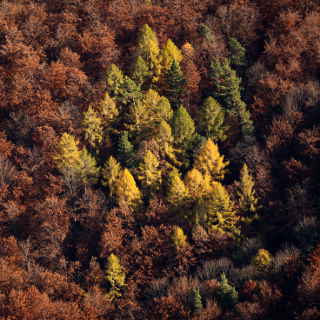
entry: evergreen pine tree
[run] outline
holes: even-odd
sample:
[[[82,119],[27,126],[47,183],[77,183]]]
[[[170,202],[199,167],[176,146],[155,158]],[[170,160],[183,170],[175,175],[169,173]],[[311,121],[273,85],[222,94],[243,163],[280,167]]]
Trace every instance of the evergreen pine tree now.
[[[103,131],[102,120],[98,113],[94,111],[91,105],[90,105],[87,110],[84,114],[84,119],[83,117],[82,125],[84,126],[84,130],[85,138],[92,147],[98,152],[98,147],[101,143],[103,138]]]
[[[193,310],[192,310],[194,314],[199,314],[203,308],[202,299],[199,288],[194,288],[192,291],[192,306]]]
[[[181,105],[175,112],[174,114],[173,121],[173,126],[175,141],[176,144],[180,145],[184,145],[190,142],[194,136],[195,132],[195,125],[193,120],[190,116],[187,110]]]
[[[234,306],[238,301],[238,294],[235,288],[231,285],[230,285],[226,276],[223,272],[221,276],[220,286],[217,292],[217,298],[218,296],[219,303],[222,307],[228,310],[229,310],[234,307]]]
[[[182,72],[178,63],[174,60],[173,61],[170,67],[164,76],[165,88],[164,92],[166,97],[170,100],[171,105],[175,108],[177,108],[181,103],[181,99],[183,95],[185,88],[186,80],[185,80]]]
[[[139,175],[138,177],[141,182],[142,185],[146,188],[154,190],[158,190],[159,187],[161,183],[161,171],[159,167],[159,162],[157,158],[152,152],[148,150],[145,154],[142,163],[139,165],[138,170]]]
[[[211,138],[214,142],[220,141],[224,141],[226,138],[225,131],[226,129],[224,123],[224,112],[219,103],[212,97],[208,97],[204,102],[199,114],[199,126],[204,135],[208,138]]]
[[[102,185],[108,187],[109,195],[111,197],[115,195],[116,185],[118,179],[121,171],[122,169],[118,161],[112,156],[110,156],[108,160],[106,162],[102,170]]]
[[[230,37],[228,41],[228,43],[229,49],[231,54],[230,59],[231,64],[235,66],[236,67],[241,67],[246,65],[246,51],[245,49],[236,38]]]
[[[79,173],[80,173],[82,181],[87,184],[96,184],[99,178],[100,170],[98,166],[97,168],[97,164],[95,158],[90,154],[86,148],[83,148],[80,153],[81,164]]]
[[[187,246],[187,238],[185,234],[184,233],[183,229],[181,227],[175,226],[177,227],[174,227],[172,235],[172,240],[177,250],[178,249],[183,248]]]
[[[121,288],[125,286],[125,279],[126,275],[121,266],[119,259],[116,255],[112,254],[110,254],[109,258],[108,256],[106,275],[106,279],[108,282],[110,286],[112,295],[118,296],[120,295],[119,290],[120,292]]]
[[[126,168],[119,172],[120,173],[115,185],[116,198],[119,205],[120,206],[126,206],[135,208],[141,201],[141,194],[132,175],[129,170]]]
[[[185,186],[183,181],[181,180],[180,175],[177,169],[175,167],[169,174],[168,181],[168,185],[167,196],[166,198],[169,203],[174,206],[179,206],[183,203],[187,196],[188,195],[187,190]]]
[[[244,164],[241,170],[240,175],[240,182],[238,194],[239,198],[239,206],[242,212],[247,213],[252,213],[256,212],[258,203],[258,199],[256,197],[254,187],[254,182],[252,177],[249,172],[249,170],[246,164]]]
[[[161,60],[163,67],[164,70],[169,70],[174,60],[178,65],[182,61],[183,57],[180,50],[179,50],[171,39],[168,39],[164,47],[161,52]]]
[[[229,163],[224,161],[224,156],[221,156],[219,152],[218,146],[209,138],[201,145],[195,157],[194,164],[194,168],[198,169],[204,176],[208,176],[215,180],[220,180],[224,178],[225,168]]]

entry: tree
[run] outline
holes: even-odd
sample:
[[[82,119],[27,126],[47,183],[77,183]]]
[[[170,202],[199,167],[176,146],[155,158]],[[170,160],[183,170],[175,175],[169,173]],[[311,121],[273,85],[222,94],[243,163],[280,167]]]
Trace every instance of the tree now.
[[[191,141],[194,135],[195,131],[195,125],[193,120],[190,116],[186,109],[181,105],[175,112],[174,115],[172,123],[173,129],[174,131],[175,143],[179,145],[184,145]]]
[[[119,296],[120,295],[120,291],[125,285],[125,279],[126,275],[121,266],[119,259],[116,255],[112,253],[108,258],[107,265],[106,275],[106,279],[108,282],[111,288],[111,295]]]
[[[177,206],[182,205],[187,196],[187,190],[185,186],[183,181],[181,180],[180,175],[177,169],[175,167],[169,174],[168,181],[167,196],[166,198],[169,203],[174,206]]]
[[[143,158],[143,160],[140,164],[138,168],[138,174],[139,172],[138,178],[141,182],[142,184],[145,188],[149,188],[153,190],[158,190],[159,187],[161,183],[161,171],[159,167],[159,162],[157,158],[152,152],[148,150],[145,154]]]
[[[268,250],[263,249],[259,249],[257,255],[252,259],[252,263],[259,269],[261,270],[265,270],[270,264],[272,260],[272,257]]]
[[[238,194],[239,198],[239,206],[242,212],[247,213],[253,213],[257,211],[258,201],[255,194],[254,186],[254,182],[252,177],[249,172],[249,170],[246,164],[244,164],[241,170],[240,175],[240,182]]]
[[[223,180],[225,172],[225,167],[230,163],[224,161],[224,156],[221,156],[219,152],[218,146],[209,138],[201,145],[195,157],[194,163],[194,167],[201,172],[204,176],[208,176],[215,180]]]
[[[121,159],[126,166],[131,166],[132,162],[133,162],[134,148],[133,144],[131,143],[129,139],[129,135],[128,131],[122,131],[120,135],[120,136],[117,147],[117,151],[120,161]]]
[[[139,55],[135,60],[135,61],[132,67],[131,76],[133,80],[138,84],[136,85],[142,86],[149,78],[152,74],[145,60]]]
[[[112,156],[110,156],[108,160],[106,162],[102,170],[102,185],[108,187],[109,193],[111,197],[115,195],[116,189],[116,183],[119,177],[120,173],[122,169],[118,161]]]
[[[115,119],[119,114],[116,104],[114,101],[107,92],[103,95],[103,99],[100,102],[97,107],[98,112],[99,110],[99,115],[101,116],[103,120],[103,124],[102,124],[105,128],[109,126]]]
[[[152,79],[153,82],[158,82],[161,71],[161,64],[159,54],[160,56],[160,50],[157,36],[151,28],[145,23],[140,30],[138,35],[138,39],[136,55],[141,57],[145,60],[148,65],[149,69],[152,73],[153,78]]]
[[[181,227],[175,226],[177,227],[174,227],[172,235],[172,240],[177,250],[178,249],[183,248],[187,246],[187,238],[185,234],[184,233],[183,229]]]
[[[131,79],[127,76],[125,76],[123,81],[120,87],[118,98],[118,101],[126,105],[130,103],[135,103],[140,99],[142,98],[142,95],[140,86],[138,85]]]
[[[216,142],[220,141],[224,141],[227,137],[225,133],[226,128],[224,124],[224,116],[225,118],[224,112],[219,103],[212,97],[208,97],[204,102],[202,107],[199,113],[199,127],[202,132],[206,137],[211,139]]]
[[[237,236],[240,232],[237,226],[238,218],[234,210],[234,205],[226,189],[218,182],[212,182],[212,189],[208,196],[198,202],[196,210],[197,219],[208,228],[217,231],[221,233],[225,233],[231,236]]]
[[[199,314],[203,308],[202,299],[199,288],[194,288],[192,291],[192,310],[194,314]]]
[[[164,76],[165,87],[164,90],[165,95],[170,101],[170,102],[174,108],[177,108],[181,103],[181,99],[185,89],[186,80],[185,79],[178,63],[174,60],[173,61],[170,67]]]
[[[100,172],[100,168],[97,165],[95,158],[90,154],[86,148],[83,148],[80,153],[81,164],[80,168],[80,172],[81,178],[84,183],[94,184],[98,181]]]
[[[168,39],[164,47],[161,52],[161,60],[163,68],[165,71],[169,70],[174,60],[178,65],[182,61],[183,57],[180,50],[179,50],[171,39]]]
[[[84,130],[85,138],[94,149],[98,152],[97,147],[101,144],[103,137],[103,131],[102,120],[101,118],[96,111],[94,111],[93,107],[90,105],[87,110],[84,114],[84,119],[83,117],[82,125],[84,126]]]
[[[220,285],[217,292],[217,295],[219,303],[222,307],[228,310],[234,307],[234,306],[238,301],[238,294],[235,288],[229,284],[228,280],[224,272],[221,275]]]
[[[230,59],[231,64],[235,66],[236,67],[241,67],[246,65],[246,50],[236,38],[230,37],[228,41],[228,43],[229,49],[231,54]]]
[[[116,96],[120,94],[121,88],[124,81],[124,76],[122,72],[115,64],[111,64],[106,73],[106,79],[107,89],[108,93],[112,96]]]
[[[137,186],[133,176],[127,168],[126,168],[122,170],[121,170],[118,178],[115,184],[115,188],[116,198],[119,205],[120,206],[128,207],[132,207],[135,208],[141,201],[141,195],[140,191]]]
[[[79,169],[81,165],[81,158],[80,151],[78,147],[79,142],[75,139],[75,137],[67,133],[64,133],[61,137],[56,149],[56,153],[54,154],[53,159],[55,160],[57,167],[61,170],[75,169]]]
[[[208,179],[208,176],[203,176],[200,171],[194,168],[187,172],[187,173],[184,179],[185,185],[187,187],[188,191],[189,197],[193,200],[199,199],[208,194],[209,191],[211,190],[210,179]]]

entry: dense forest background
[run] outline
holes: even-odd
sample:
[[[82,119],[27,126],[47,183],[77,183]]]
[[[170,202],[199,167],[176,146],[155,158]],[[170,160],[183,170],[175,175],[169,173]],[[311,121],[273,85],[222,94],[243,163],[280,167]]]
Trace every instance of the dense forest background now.
[[[283,319],[320,320],[320,205],[319,190],[320,168],[320,6],[318,0],[108,0],[20,0],[1,0],[0,7],[0,316],[4,320],[75,319],[181,319],[224,320]]]

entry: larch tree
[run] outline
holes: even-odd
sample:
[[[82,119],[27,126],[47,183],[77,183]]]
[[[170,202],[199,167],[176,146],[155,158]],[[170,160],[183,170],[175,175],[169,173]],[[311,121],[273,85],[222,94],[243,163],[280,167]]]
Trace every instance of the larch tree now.
[[[186,109],[181,105],[175,112],[174,114],[172,123],[175,141],[176,145],[184,145],[191,141],[194,136],[195,132],[195,125],[193,120]]]
[[[80,169],[81,178],[84,183],[89,184],[94,184],[98,181],[100,173],[100,169],[97,165],[96,159],[90,154],[86,148],[83,148],[80,153],[81,164]]]
[[[120,296],[120,291],[125,285],[125,280],[126,276],[120,263],[119,259],[116,255],[112,253],[108,258],[107,262],[106,279],[109,284],[111,289],[110,292],[110,296],[113,297]]]
[[[172,205],[177,207],[181,205],[187,197],[188,193],[187,189],[183,181],[180,176],[179,171],[175,168],[169,173],[168,180],[167,195],[166,200]]]
[[[161,60],[163,68],[165,71],[169,70],[174,60],[178,65],[182,61],[183,57],[181,52],[171,39],[168,39],[165,45],[161,51]]]
[[[244,213],[255,213],[257,210],[258,204],[258,200],[255,194],[254,185],[254,181],[252,177],[246,164],[244,164],[240,172],[240,181],[238,193],[239,199],[239,204],[240,210]]]
[[[208,176],[203,176],[201,172],[194,168],[190,170],[189,170],[186,175],[184,179],[185,185],[187,187],[189,196],[192,200],[196,200],[201,198],[208,194],[210,192],[211,188],[211,182]]]
[[[154,31],[145,23],[140,30],[138,36],[138,40],[136,54],[137,56],[141,56],[147,64],[152,74],[152,82],[158,82],[161,72],[160,49],[158,39]]]
[[[237,39],[233,37],[230,37],[228,41],[228,45],[230,52],[230,61],[233,66],[238,67],[242,67],[246,65],[246,51],[245,49]]]
[[[148,150],[145,154],[143,158],[143,160],[140,164],[138,168],[138,178],[141,182],[142,186],[143,186],[147,189],[150,189],[154,191],[158,190],[161,183],[161,170],[159,167],[160,164],[157,158],[152,152]]]
[[[126,167],[125,169],[121,170],[117,180],[115,184],[115,188],[116,198],[119,205],[119,206],[130,207],[135,208],[141,201],[141,194],[139,189],[137,186],[134,178],[130,172]]]
[[[227,234],[230,236],[236,236],[240,234],[237,224],[239,220],[234,209],[234,205],[227,191],[220,182],[212,182],[212,189],[208,196],[198,202],[196,210],[197,219],[205,226],[209,229],[223,233]]]
[[[98,113],[94,110],[92,106],[90,105],[87,110],[84,114],[82,122],[82,124],[84,128],[84,135],[86,140],[95,151],[98,152],[98,148],[102,142],[103,138],[103,129],[102,120]]]
[[[186,81],[179,65],[177,61],[173,60],[173,61],[170,67],[166,72],[164,75],[164,93],[166,97],[170,100],[171,105],[175,108],[176,108],[181,104],[181,100],[185,90],[185,87]]]
[[[131,78],[140,86],[141,86],[151,77],[152,73],[150,70],[148,65],[144,59],[139,55],[140,56],[137,56],[131,69]]]
[[[173,243],[175,246],[177,250],[178,250],[187,246],[188,245],[187,238],[187,237],[184,232],[182,228],[177,226],[175,227],[174,227],[171,238]]]
[[[199,314],[202,310],[203,308],[202,299],[199,288],[194,288],[192,291],[192,308],[193,314]]]
[[[107,129],[108,126],[118,117],[119,113],[119,111],[114,100],[112,99],[108,93],[109,92],[105,92],[102,99],[99,103],[97,107],[97,109],[99,113],[103,120],[103,121],[102,125]]]
[[[117,96],[120,94],[122,85],[123,85],[124,80],[124,76],[122,72],[115,64],[111,64],[106,73],[106,81],[107,89],[108,93],[112,96]]]
[[[224,156],[220,155],[220,153],[217,145],[209,138],[201,145],[195,157],[194,162],[194,167],[201,172],[204,176],[208,176],[215,180],[221,180],[224,178],[225,170],[226,166],[228,166],[229,162],[224,160]]]
[[[204,102],[200,110],[198,118],[199,127],[201,131],[206,137],[211,139],[216,142],[220,141],[224,141],[227,137],[225,133],[226,129],[224,122],[225,115],[224,111],[219,103],[213,97],[208,97]]]

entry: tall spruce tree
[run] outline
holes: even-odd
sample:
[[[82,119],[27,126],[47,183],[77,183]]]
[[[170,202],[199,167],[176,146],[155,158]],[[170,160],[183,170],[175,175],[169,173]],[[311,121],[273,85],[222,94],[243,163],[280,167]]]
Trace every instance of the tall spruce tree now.
[[[170,67],[164,76],[164,83],[165,81],[164,88],[165,86],[164,92],[165,96],[170,100],[171,105],[175,108],[176,108],[181,104],[181,100],[185,89],[186,80],[184,78],[183,74],[177,61],[175,60],[174,59]]]
[[[238,301],[239,297],[238,298],[238,293],[235,288],[231,285],[230,285],[226,276],[223,272],[221,275],[220,285],[217,292],[217,295],[219,303],[223,308],[229,310],[233,308],[234,306]]]

